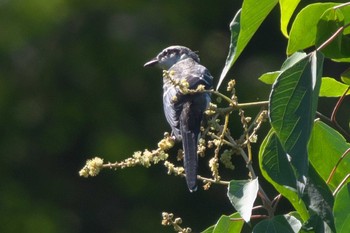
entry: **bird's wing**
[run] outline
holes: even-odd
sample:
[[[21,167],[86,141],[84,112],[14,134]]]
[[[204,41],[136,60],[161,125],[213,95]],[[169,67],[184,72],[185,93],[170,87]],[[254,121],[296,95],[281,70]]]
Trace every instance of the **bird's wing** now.
[[[179,116],[180,114],[176,111],[181,111],[179,106],[175,107],[177,92],[174,86],[168,86],[166,90],[164,90],[163,97],[163,106],[166,119],[172,129],[172,132],[177,139],[180,140],[181,136],[179,128]]]
[[[189,89],[195,89],[199,86],[197,85],[204,85],[205,87],[205,89],[211,89],[213,85],[213,78],[208,70],[203,66],[199,64],[198,64],[195,66],[191,67],[191,69],[188,69],[184,70],[184,75],[183,73],[182,77],[186,77],[186,79],[189,84]]]

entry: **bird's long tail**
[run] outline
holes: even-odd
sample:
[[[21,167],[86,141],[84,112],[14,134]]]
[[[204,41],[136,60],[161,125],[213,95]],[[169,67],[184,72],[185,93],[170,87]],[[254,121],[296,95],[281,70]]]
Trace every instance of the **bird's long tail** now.
[[[197,187],[197,175],[198,165],[197,148],[197,144],[202,114],[191,102],[186,102],[183,106],[182,112],[180,118],[180,129],[182,137],[182,141],[184,152],[184,167],[186,175],[186,179],[187,185],[190,191],[196,191]]]
[[[191,192],[197,190],[197,173],[198,167],[197,146],[197,135],[194,133],[190,131],[183,131],[182,134],[182,141],[184,152],[184,170],[185,168],[187,186]]]

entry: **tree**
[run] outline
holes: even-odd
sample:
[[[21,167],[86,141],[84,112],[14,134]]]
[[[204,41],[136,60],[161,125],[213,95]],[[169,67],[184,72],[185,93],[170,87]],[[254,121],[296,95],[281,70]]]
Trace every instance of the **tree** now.
[[[245,0],[230,24],[231,38],[229,53],[216,90],[209,90],[213,97],[213,101],[206,113],[208,117],[207,125],[203,128],[198,152],[200,156],[212,156],[209,162],[212,177],[197,176],[203,181],[206,191],[213,184],[228,186],[227,196],[237,212],[229,216],[222,216],[216,224],[203,232],[237,232],[242,230],[245,222],[250,223],[252,219],[259,220],[252,225],[252,232],[298,232],[302,231],[321,232],[349,232],[349,211],[342,206],[350,204],[350,192],[348,181],[350,174],[348,169],[350,145],[346,142],[350,137],[347,130],[337,123],[337,113],[350,89],[350,70],[340,73],[341,82],[331,77],[323,77],[323,66],[325,58],[331,62],[350,62],[350,3],[313,3],[301,9],[291,23],[291,30],[286,30],[300,1],[261,1]],[[227,80],[227,91],[218,91],[222,83],[225,83],[227,74],[259,27],[278,2],[281,10],[281,32],[288,40],[286,51],[287,57],[280,70],[263,74],[258,80],[271,85],[269,100],[249,103],[240,103],[235,91],[236,80]],[[162,162],[170,174],[184,176],[184,168],[175,166],[170,160],[168,152],[174,145],[173,139],[166,133],[156,149],[135,152],[130,158],[120,162],[104,163],[103,159],[97,157],[88,161],[79,174],[84,177],[95,176],[104,168],[118,169],[140,165],[147,167]],[[237,155],[242,156],[246,163],[248,180],[223,180],[220,174],[222,165],[228,169],[235,169],[231,159]],[[317,111],[318,101],[320,97],[339,98],[330,118]],[[272,198],[267,195],[256,174],[253,164],[258,162],[261,175],[280,193]],[[180,226],[182,220],[164,211],[162,225],[173,225],[177,232],[191,232],[191,228],[185,228]],[[259,146],[258,156],[252,153],[252,145],[256,143],[260,127],[268,120],[272,128]],[[238,113],[244,133],[237,139],[231,135],[230,123],[233,115]],[[276,208],[281,198],[286,198],[296,210],[282,215],[276,214]],[[202,88],[191,90],[181,83],[173,83],[184,91],[192,93],[205,92]],[[245,108],[258,108],[261,110],[253,118],[245,115]],[[258,209],[264,209],[266,214],[253,214]],[[253,205],[259,198],[262,205]],[[182,151],[178,150],[178,156],[181,160]]]

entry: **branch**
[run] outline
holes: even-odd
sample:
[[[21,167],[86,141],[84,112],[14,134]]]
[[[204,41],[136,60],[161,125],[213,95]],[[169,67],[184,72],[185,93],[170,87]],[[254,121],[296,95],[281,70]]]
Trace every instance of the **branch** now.
[[[320,51],[321,50],[325,47],[329,45],[338,35],[342,33],[342,32],[346,27],[350,26],[350,23],[347,24],[342,26],[330,37],[322,44],[317,48],[316,47],[316,51]]]
[[[345,157],[345,156],[349,154],[350,150],[350,148],[348,148],[342,155],[339,159],[336,164],[333,168],[326,182],[328,184],[329,184],[334,175],[336,170],[341,162]]]

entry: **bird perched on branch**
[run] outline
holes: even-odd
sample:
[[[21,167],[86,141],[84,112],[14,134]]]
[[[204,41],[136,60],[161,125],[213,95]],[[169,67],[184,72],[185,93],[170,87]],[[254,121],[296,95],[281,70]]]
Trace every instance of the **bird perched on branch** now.
[[[168,122],[172,129],[172,135],[178,141],[182,140],[184,155],[184,164],[187,186],[191,192],[197,190],[197,176],[198,164],[197,147],[201,123],[204,112],[208,106],[210,101],[210,94],[202,91],[198,89],[207,90],[212,88],[212,82],[213,78],[206,67],[201,65],[198,55],[187,47],[175,45],[166,48],[155,57],[144,65],[144,67],[156,66],[164,70],[163,77],[163,106],[165,115]]]

